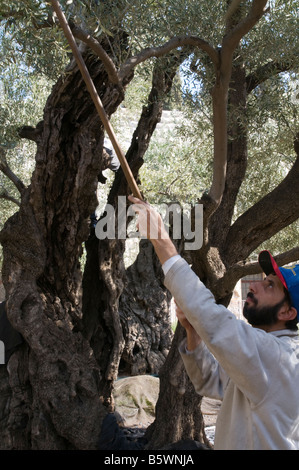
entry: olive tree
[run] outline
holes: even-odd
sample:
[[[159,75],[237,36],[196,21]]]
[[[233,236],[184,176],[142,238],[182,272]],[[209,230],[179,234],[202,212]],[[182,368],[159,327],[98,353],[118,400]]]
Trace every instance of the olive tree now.
[[[19,191],[19,210],[5,222],[0,235],[4,258],[2,271],[7,297],[7,315],[13,327],[23,335],[24,342],[9,359],[9,368],[1,367],[2,409],[1,438],[2,448],[63,449],[96,449],[100,440],[103,420],[113,408],[112,390],[122,356],[134,364],[139,372],[149,371],[152,364],[163,365],[160,371],[160,394],[156,409],[156,420],[147,431],[148,448],[161,448],[164,444],[188,438],[203,442],[205,438],[200,407],[201,397],[196,394],[183,369],[177,348],[184,332],[178,326],[170,347],[169,327],[164,320],[169,308],[169,295],[163,286],[161,269],[149,245],[144,241],[135,264],[126,272],[124,264],[125,239],[98,240],[90,223],[90,216],[97,206],[96,189],[109,160],[103,150],[104,130],[74,60],[71,58],[55,82],[44,108],[42,121],[19,129],[20,137],[36,142],[35,167],[29,184],[25,184],[10,169],[3,146],[1,152],[1,169]],[[292,45],[296,27],[295,2],[269,2],[262,0],[223,2],[150,2],[137,0],[133,2],[62,2],[75,38],[79,41],[83,57],[110,119],[123,102],[137,67],[146,63],[151,77],[150,91],[141,111],[138,123],[126,152],[126,157],[137,180],[148,148],[177,73],[182,64],[198,76],[204,93],[210,92],[205,111],[211,142],[210,171],[206,178],[206,190],[198,189],[197,197],[203,208],[203,244],[201,248],[187,253],[179,242],[179,249],[215,296],[216,301],[227,305],[236,282],[242,276],[259,270],[258,265],[249,258],[261,244],[298,219],[298,141],[295,126],[290,118],[288,138],[295,148],[288,147],[287,161],[281,181],[244,211],[240,211],[241,191],[249,164],[250,139],[254,134],[249,127],[250,107],[270,81],[284,72],[295,73],[298,61],[295,49]],[[39,46],[59,40],[60,48],[51,48],[53,64],[67,48],[52,10],[44,2],[27,0],[20,5],[5,3],[1,17],[7,28],[14,27],[16,40],[25,43],[34,67],[39,65],[34,55],[36,43],[24,40],[29,29],[40,37]],[[127,184],[121,169],[116,172],[107,200],[116,210],[119,196],[128,194]],[[136,340],[131,349],[126,347],[126,335],[131,325],[140,323],[145,331],[143,342]],[[278,262],[285,263],[298,258],[298,247],[277,256]],[[84,241],[88,255],[83,276],[79,263]],[[133,363],[142,343],[146,343],[145,354],[140,354],[140,366]],[[257,156],[259,146],[257,138],[251,145]],[[46,69],[50,62],[40,62],[41,69]],[[160,322],[166,333],[161,334]]]

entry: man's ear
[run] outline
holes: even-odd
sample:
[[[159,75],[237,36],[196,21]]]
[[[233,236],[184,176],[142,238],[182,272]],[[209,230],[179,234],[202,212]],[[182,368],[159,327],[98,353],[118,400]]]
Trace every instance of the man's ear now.
[[[292,312],[292,317],[289,319],[292,320],[296,318],[298,313],[296,308],[292,307],[290,309]]]
[[[293,307],[289,307],[284,310],[280,309],[282,310],[278,313],[278,319],[287,322],[285,321],[289,321],[295,319],[297,315],[297,310]]]

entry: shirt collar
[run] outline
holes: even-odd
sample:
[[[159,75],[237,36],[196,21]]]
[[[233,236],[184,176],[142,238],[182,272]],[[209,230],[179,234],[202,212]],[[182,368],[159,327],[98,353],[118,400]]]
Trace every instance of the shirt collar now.
[[[288,329],[284,329],[282,330],[271,331],[268,333],[270,333],[277,337],[283,336],[298,337],[298,331]]]

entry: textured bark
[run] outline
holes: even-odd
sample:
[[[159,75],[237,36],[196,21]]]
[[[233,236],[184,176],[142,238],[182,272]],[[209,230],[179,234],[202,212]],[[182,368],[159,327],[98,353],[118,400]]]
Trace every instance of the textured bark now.
[[[79,263],[82,242],[89,236],[89,217],[97,205],[95,194],[98,174],[101,170],[101,163],[103,134],[99,119],[77,69],[70,66],[68,72],[55,86],[45,108],[44,119],[37,140],[36,167],[29,187],[23,190],[20,211],[7,221],[1,233],[1,241],[4,253],[3,278],[7,296],[8,317],[13,326],[23,335],[25,342],[20,351],[11,357],[8,369],[12,400],[7,402],[8,430],[1,442],[2,448],[57,449],[96,449],[103,419],[107,412],[102,403],[99,395],[100,383],[104,379],[89,343],[81,333],[82,301],[82,278]],[[121,90],[107,86],[106,74],[102,66],[92,55],[86,59],[91,74],[109,113],[115,109],[123,97]]]
[[[182,328],[178,324],[169,354],[159,374],[160,380],[160,389],[159,398],[156,407],[156,414],[157,418],[147,431],[146,436],[149,441],[147,449],[157,449],[161,448],[169,443],[175,443],[186,439],[190,439],[209,445],[205,435],[203,418],[200,407],[202,397],[194,392],[194,388],[187,375],[181,358],[178,349],[178,347],[185,334]]]
[[[224,192],[220,206],[211,219],[209,226],[209,233],[212,246],[221,246],[226,237],[231,224],[238,192],[244,178],[247,165],[247,137],[246,114],[247,97],[246,88],[246,70],[241,63],[236,63],[233,68],[228,100],[228,110],[229,115],[228,130],[227,161],[227,172]]]
[[[84,275],[84,295],[83,299],[84,323],[84,330],[87,337],[90,341],[105,373],[106,381],[103,397],[104,401],[113,409],[113,404],[111,394],[113,387],[113,382],[117,377],[120,360],[122,360],[122,365],[131,372],[139,370],[157,370],[158,365],[149,365],[149,359],[155,356],[161,366],[162,357],[166,354],[165,350],[161,351],[163,341],[153,339],[161,334],[152,327],[154,333],[147,333],[148,339],[152,334],[153,338],[144,344],[138,339],[139,355],[135,357],[137,345],[132,345],[132,338],[127,336],[130,329],[123,319],[133,315],[136,322],[134,327],[137,338],[144,337],[144,322],[138,320],[136,316],[130,309],[122,298],[122,290],[131,283],[133,267],[126,276],[123,262],[124,240],[106,240],[99,242],[92,232],[89,240],[86,244],[87,254],[87,262]],[[164,98],[171,88],[173,79],[177,69],[184,56],[178,58],[172,57],[161,60],[156,64],[153,75],[152,88],[148,98],[148,104],[144,106],[136,129],[133,134],[131,143],[126,156],[134,175],[137,179],[138,171],[143,162],[143,157],[148,147],[151,137],[162,114]],[[127,195],[129,191],[121,167],[116,174],[107,202],[114,207],[117,221],[118,207],[118,196]],[[145,290],[148,286],[145,280],[135,278],[135,290],[141,292],[148,298]],[[135,310],[142,311],[145,302],[140,295],[135,304]],[[151,317],[153,319],[153,305],[148,307],[145,321],[148,325]],[[166,299],[165,289],[159,289],[159,295]],[[127,299],[130,287],[127,287],[123,295]],[[159,282],[152,277],[152,282],[158,286]],[[135,346],[134,359],[131,354]],[[152,264],[152,260],[147,256],[148,261]],[[169,308],[165,304],[165,312]],[[157,312],[157,318],[162,314]],[[121,298],[121,307],[119,304]]]
[[[102,240],[100,244],[93,231],[86,243],[87,259],[83,281],[83,333],[90,343],[98,362],[103,379],[100,384],[100,395],[108,410],[113,412],[114,406],[112,394],[113,384],[117,377],[119,363],[125,341],[119,317],[119,298],[124,286],[124,269],[123,260],[124,242],[117,240]]]
[[[298,178],[298,161],[283,183],[231,225],[234,208],[239,189],[245,176],[247,161],[246,110],[248,86],[246,79],[246,71],[240,60],[235,60],[233,64],[228,96],[228,125],[227,162],[224,191],[219,206],[213,200],[212,193],[204,194],[200,201],[203,205],[204,213],[204,243],[200,250],[189,253],[188,257],[192,264],[192,268],[199,276],[202,281],[213,293],[217,302],[227,306],[231,298],[234,286],[242,275],[242,268],[236,265],[244,260],[257,246],[279,230],[298,218],[298,194],[294,188],[295,182]],[[194,395],[194,390],[186,376],[177,350],[181,334],[178,330],[173,341],[171,350],[160,373],[160,393],[156,408],[156,421],[148,428],[149,448],[160,448],[167,443],[190,437],[201,442],[205,441],[202,416],[199,411],[201,398]],[[239,12],[235,11],[236,16],[229,19],[228,27],[233,32]],[[214,122],[214,134],[219,131],[217,118]],[[214,104],[214,116],[217,116],[217,100]],[[169,423],[169,416],[177,417]],[[255,266],[255,272],[259,272],[259,267]],[[224,169],[220,167],[219,174]],[[282,208],[287,204],[287,209]]]
[[[292,168],[282,182],[274,189],[238,218],[229,230],[226,242],[224,253],[225,259],[230,260],[230,263],[234,263],[248,257],[250,253],[260,245],[264,241],[270,238],[279,231],[298,219],[299,213],[299,188],[298,184],[299,172],[299,168],[298,135],[295,144],[295,150],[297,154],[297,158]]]
[[[0,235],[4,250],[3,279],[7,295],[8,316],[12,324],[23,336],[25,341],[11,357],[8,368],[0,365],[0,445],[2,449],[97,449],[103,418],[114,408],[111,394],[121,358],[131,373],[159,371],[161,388],[156,410],[156,420],[148,430],[149,448],[160,448],[166,444],[187,438],[205,442],[200,405],[201,401],[186,375],[177,349],[184,332],[178,326],[165,364],[160,368],[169,344],[167,319],[169,297],[162,285],[152,250],[145,243],[135,264],[125,273],[123,262],[124,241],[120,240],[99,241],[90,230],[89,217],[97,205],[95,194],[98,177],[104,167],[102,155],[103,130],[80,74],[72,64],[65,75],[55,86],[45,108],[44,121],[35,128],[23,128],[23,135],[37,143],[36,166],[29,188],[19,187],[22,198],[20,209],[6,224]],[[246,168],[246,134],[240,125],[242,120],[230,121],[230,143],[226,145],[226,102],[231,66],[237,67],[233,69],[229,103],[243,112],[246,108],[245,76],[240,64],[231,60],[238,42],[256,23],[263,13],[266,0],[253,0],[249,15],[239,22],[240,16],[235,11],[221,48],[217,50],[198,38],[182,42],[177,37],[167,43],[167,47],[147,49],[121,67],[114,85],[109,80],[101,62],[93,56],[86,56],[86,62],[109,116],[115,111],[124,97],[118,79],[129,82],[134,65],[148,57],[159,56],[180,45],[197,46],[208,53],[216,69],[214,96],[215,169],[212,191],[201,199],[204,205],[205,235],[202,250],[188,255],[194,270],[214,293],[217,301],[227,305],[233,288],[233,281],[240,273],[239,265],[260,243],[298,217],[298,159],[289,175],[275,190],[243,215],[231,226],[233,206]],[[161,116],[164,96],[170,89],[175,72],[183,57],[181,53],[157,61],[148,105],[143,108],[139,124],[133,136],[127,159],[136,177],[155,127]],[[121,169],[116,176],[108,201],[116,207],[118,195],[127,195],[127,185]],[[79,263],[82,242],[87,241],[87,260],[83,283]],[[252,75],[247,91],[255,84],[256,75]],[[116,67],[112,67],[112,76],[117,75]],[[210,217],[223,199],[215,216]],[[228,150],[228,164],[226,169],[226,150]],[[109,40],[104,48],[109,51]]]
[[[158,374],[166,358],[170,348],[173,335],[171,328],[169,307],[170,303],[170,294],[163,285],[163,276],[160,264],[149,241],[141,239],[140,246],[140,251],[135,262],[127,270],[127,284],[122,294],[119,308],[122,326],[126,340],[120,363],[120,373],[135,375],[148,373],[153,374]]]

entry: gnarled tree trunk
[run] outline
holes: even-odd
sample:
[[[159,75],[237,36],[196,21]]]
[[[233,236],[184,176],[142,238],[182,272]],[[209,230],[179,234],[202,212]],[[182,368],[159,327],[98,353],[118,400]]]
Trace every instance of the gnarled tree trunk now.
[[[92,232],[87,244],[87,260],[83,283],[84,292],[82,297],[82,278],[79,261],[82,243],[88,239],[90,232],[89,219],[97,204],[95,193],[98,175],[103,168],[103,129],[79,72],[73,64],[55,86],[45,108],[44,119],[31,134],[37,144],[36,167],[29,188],[19,187],[22,198],[20,211],[7,221],[0,237],[4,252],[3,279],[7,296],[8,316],[12,324],[23,336],[24,342],[10,358],[8,369],[0,365],[1,447],[7,449],[97,449],[103,419],[113,406],[111,394],[122,355],[132,369],[153,370],[151,354],[163,360],[164,338],[152,335],[153,342],[134,356],[134,348],[141,348],[140,337],[149,338],[148,331],[135,339],[133,347],[125,338],[128,320],[132,310],[138,310],[140,320],[135,316],[140,332],[148,325],[155,303],[146,295],[140,297],[146,285],[146,278],[136,275],[140,270],[139,259],[126,275],[123,263],[124,242],[120,240],[99,241]],[[101,52],[103,63],[88,55],[86,62],[109,116],[115,111],[123,98],[123,90],[117,81],[130,81],[134,67],[146,58],[157,57],[149,103],[143,109],[139,124],[134,134],[127,158],[135,176],[143,162],[143,157],[162,111],[163,98],[171,86],[174,75],[186,52],[185,46],[196,47],[208,53],[215,72],[215,86],[213,90],[214,132],[214,164],[213,179],[209,193],[200,199],[204,206],[204,244],[202,249],[189,255],[194,270],[214,293],[217,301],[227,305],[235,282],[250,269],[258,271],[256,266],[247,266],[244,260],[260,243],[299,217],[298,157],[289,174],[279,186],[232,224],[233,207],[246,167],[246,133],[238,121],[228,120],[232,140],[227,144],[227,97],[230,105],[246,110],[245,82],[249,85],[242,65],[233,59],[238,44],[265,12],[266,0],[252,0],[246,18],[236,7],[220,48],[215,48],[200,38],[187,36],[174,38],[160,47],[148,48],[116,69]],[[148,431],[149,448],[160,448],[169,442],[189,438],[204,441],[203,421],[200,410],[201,397],[196,395],[184,369],[177,349],[184,332],[178,327],[168,356],[160,372],[161,385],[155,421]],[[116,208],[118,195],[127,195],[127,186],[121,170],[116,176],[108,201]],[[153,271],[149,271],[164,307],[156,315],[167,313],[167,294],[160,284],[160,275],[152,258]],[[73,27],[79,38],[90,45],[99,44],[78,28]],[[131,310],[127,308],[129,292],[137,295]],[[295,255],[294,251],[281,258],[285,263],[293,260]],[[110,72],[109,79],[103,67],[104,60]],[[161,57],[176,48],[174,55]],[[296,150],[299,155],[297,139]]]
[[[170,349],[173,336],[170,318],[170,294],[163,285],[163,276],[160,264],[149,241],[141,240],[139,253],[136,260],[127,270],[127,284],[122,294],[119,309],[121,322],[126,340],[120,363],[120,373],[129,375],[150,374],[159,374],[161,368],[164,363]]]
[[[82,242],[87,239],[90,225],[89,219],[97,204],[96,198],[97,176],[102,168],[102,151],[103,133],[101,123],[78,70],[72,65],[54,87],[45,109],[43,122],[39,125],[36,137],[37,149],[35,170],[29,187],[23,189],[20,211],[7,221],[0,235],[4,253],[3,277],[7,298],[7,314],[12,324],[22,335],[25,341],[18,352],[11,357],[8,370],[11,399],[6,402],[7,428],[0,446],[4,448],[33,449],[97,449],[102,421],[107,412],[102,403],[99,391],[101,382],[105,381],[90,345],[82,333],[82,277],[79,264]],[[107,84],[107,77],[102,64],[91,54],[85,60],[108,113],[112,113],[123,99],[122,89]]]
[[[170,443],[176,443],[179,441],[192,440],[209,445],[204,432],[204,423],[201,408],[202,397],[196,393],[192,384],[185,370],[183,362],[180,356],[178,348],[185,334],[181,326],[178,323],[170,351],[164,364],[159,374],[160,380],[160,387],[159,398],[156,407],[156,419],[152,425],[148,428],[146,435],[149,442],[147,446],[148,449],[160,449]]]
[[[149,296],[145,291],[149,286],[145,279],[134,277],[135,286],[131,285],[134,274],[134,266],[125,272],[123,257],[125,246],[124,240],[117,238],[113,240],[109,239],[98,241],[93,230],[86,245],[87,253],[87,262],[84,275],[84,295],[83,299],[84,323],[84,331],[93,347],[99,363],[105,372],[107,382],[103,397],[113,410],[112,394],[113,382],[117,377],[120,360],[131,373],[151,371],[156,373],[169,346],[170,324],[166,326],[168,318],[164,319],[166,332],[165,342],[161,339],[158,331],[152,333],[148,332],[144,335],[144,327],[151,324],[151,319],[160,317],[161,312],[153,313],[154,301],[148,301],[142,320],[138,320],[135,312],[135,328],[136,340],[132,346],[132,338],[127,336],[131,327],[126,324],[133,312],[126,302],[130,291],[140,292],[139,298],[135,300],[135,310],[139,308],[139,314],[145,303],[141,295]],[[137,179],[138,170],[143,163],[143,158],[157,124],[161,118],[165,96],[169,93],[176,71],[184,57],[182,53],[179,58],[171,56],[157,62],[153,74],[152,87],[148,99],[148,104],[144,106],[136,129],[133,134],[131,144],[126,154],[127,159],[134,175]],[[127,184],[121,169],[116,174],[107,202],[114,207],[117,221],[118,209],[118,196],[124,196],[128,194]],[[151,283],[156,285],[163,302],[163,312],[168,312],[165,289],[158,287],[159,283],[151,272]],[[151,247],[140,253],[139,260],[143,257],[147,250],[151,250],[151,256],[147,255],[149,273],[154,266]],[[146,344],[139,340],[143,337],[147,337]],[[148,363],[155,357],[156,365]],[[136,269],[140,268],[140,261],[137,260]],[[101,286],[106,287],[102,292]],[[136,357],[137,346],[139,351]]]

